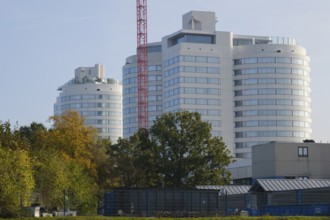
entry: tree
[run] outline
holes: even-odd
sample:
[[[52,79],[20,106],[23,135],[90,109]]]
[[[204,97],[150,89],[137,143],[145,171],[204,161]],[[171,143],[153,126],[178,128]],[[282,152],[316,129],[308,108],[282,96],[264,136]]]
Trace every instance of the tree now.
[[[150,130],[151,136],[154,142],[158,144],[158,151],[160,160],[156,165],[159,173],[163,176],[166,187],[191,187],[204,184],[222,184],[229,183],[230,177],[230,173],[224,169],[230,162],[230,157],[229,152],[221,138],[211,136],[211,126],[208,122],[203,122],[199,113],[195,113],[184,111],[180,111],[175,113],[167,113],[156,119]]]
[[[50,117],[53,122],[53,127],[47,131],[42,132],[38,132],[38,141],[35,153],[38,159],[39,163],[36,169],[37,191],[40,195],[40,201],[48,208],[60,207],[63,208],[63,195],[65,194],[68,199],[67,208],[76,209],[81,214],[95,214],[97,205],[97,171],[95,162],[93,156],[93,148],[97,143],[96,129],[85,126],[83,118],[76,112],[69,110],[65,115]]]
[[[40,123],[33,122],[29,125],[31,126],[21,126],[18,131],[19,131],[20,137],[27,140],[32,148],[32,149],[36,148],[37,151],[38,149],[38,142],[39,138],[42,133],[47,131],[47,129],[44,125]]]
[[[50,118],[53,123],[53,128],[49,132],[49,137],[47,137],[53,147],[55,147],[62,153],[64,158],[70,158],[83,165],[90,174],[96,175],[96,170],[95,165],[92,160],[93,160],[92,149],[96,143],[97,139],[97,132],[95,128],[90,127],[86,127],[84,118],[80,116],[78,112],[72,111],[67,111],[66,113],[60,116],[53,116]]]
[[[35,184],[33,176],[33,162],[31,159],[27,150],[28,143],[19,137],[17,130],[11,130],[9,121],[4,124],[0,123],[0,217],[12,217],[17,216],[20,212],[21,205],[28,205],[29,200]]]
[[[193,113],[185,111],[181,111],[176,113],[167,113],[156,119],[153,126],[149,130],[145,129],[141,129],[128,139],[119,139],[117,144],[109,146],[107,153],[111,164],[110,177],[120,182],[119,186],[132,187],[150,187],[161,186],[181,188],[184,187],[193,187],[197,185],[214,184],[227,184],[230,180],[230,173],[224,169],[229,164],[230,160],[229,152],[221,138],[211,136],[211,124],[202,121],[200,113]]]
[[[150,141],[148,130],[144,129],[140,129],[138,132],[128,139],[119,138],[117,143],[109,146],[107,152],[108,153],[111,166],[109,171],[111,178],[118,184],[112,187],[120,186],[125,187],[142,187],[155,186],[159,183],[157,171],[155,165],[157,163],[156,159],[155,148],[155,144]]]
[[[110,189],[114,187],[119,186],[118,182],[115,178],[111,178],[110,168],[114,165],[111,163],[107,154],[107,150],[110,145],[111,147],[111,142],[110,138],[103,138],[98,140],[96,144],[92,149],[93,159],[94,164],[95,162],[97,174],[98,196],[99,200],[102,200],[105,192]]]

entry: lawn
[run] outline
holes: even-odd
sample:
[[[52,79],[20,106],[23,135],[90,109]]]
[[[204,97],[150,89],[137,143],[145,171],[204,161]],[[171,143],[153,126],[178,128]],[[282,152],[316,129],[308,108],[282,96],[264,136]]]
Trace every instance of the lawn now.
[[[240,217],[234,216],[236,217],[215,217],[193,218],[157,218],[157,220],[178,220],[182,219],[187,220],[189,219],[194,220],[248,220],[330,220],[330,216],[319,217],[307,216],[292,216],[280,217],[272,216],[250,217]],[[94,216],[80,216],[76,217],[51,217],[43,218],[41,219],[48,220],[95,220],[148,220],[153,218],[139,217],[114,217]],[[25,220],[36,220],[36,218],[22,218]],[[13,218],[9,220],[21,220],[21,218]]]

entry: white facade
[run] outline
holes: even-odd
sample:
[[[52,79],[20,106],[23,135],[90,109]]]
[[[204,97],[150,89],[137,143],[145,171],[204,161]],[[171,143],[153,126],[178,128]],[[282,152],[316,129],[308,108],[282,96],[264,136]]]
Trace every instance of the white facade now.
[[[183,15],[182,30],[164,37],[161,42],[161,47],[157,53],[149,53],[149,70],[153,65],[157,65],[157,73],[149,72],[149,76],[155,74],[159,75],[158,87],[149,90],[149,98],[154,100],[157,95],[157,108],[151,107],[154,103],[149,101],[149,108],[157,110],[155,115],[184,109],[201,113],[203,120],[212,123],[212,135],[221,136],[234,156],[245,158],[251,158],[251,145],[275,141],[283,141],[300,142],[305,139],[311,139],[311,109],[309,65],[309,59],[305,49],[297,45],[296,41],[291,38],[236,35],[230,32],[215,31],[216,18],[214,12],[205,12],[193,11]],[[131,70],[136,69],[136,55],[128,58],[123,70],[124,90],[124,137],[130,137],[137,129],[137,98],[132,103],[128,98],[133,96],[137,97],[137,73],[127,74]],[[134,124],[128,119],[134,111],[135,120]],[[155,83],[149,80],[149,86]]]
[[[54,106],[54,115],[60,115],[69,110],[74,110],[80,113],[80,115],[85,117],[86,125],[92,126],[98,129],[99,136],[104,138],[107,137],[111,138],[112,142],[116,142],[119,137],[122,137],[122,86],[120,81],[108,78],[104,78],[105,74],[104,67],[97,63],[94,67],[80,67],[75,70],[75,78],[71,80],[59,88],[60,93]]]

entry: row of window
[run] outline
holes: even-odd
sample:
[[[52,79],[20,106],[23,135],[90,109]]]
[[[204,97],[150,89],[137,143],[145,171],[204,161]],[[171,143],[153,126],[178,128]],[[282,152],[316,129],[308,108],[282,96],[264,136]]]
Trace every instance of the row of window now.
[[[127,108],[124,108],[123,111],[123,115],[135,113],[139,112],[138,111],[137,107],[131,107]]]
[[[310,107],[311,103],[307,101],[302,100],[288,99],[251,99],[247,100],[243,100],[235,101],[235,107],[246,106],[259,106],[276,105],[291,106],[295,106]],[[99,107],[116,108],[120,108],[121,104],[111,103],[81,103],[83,104],[77,103],[79,104],[66,104],[62,105],[62,110],[79,108],[83,106],[82,108],[94,108]],[[222,100],[214,99],[195,99],[195,102],[191,99],[187,99],[187,102],[184,98],[183,101],[179,101],[178,104],[189,104],[187,103],[195,104],[220,105]],[[162,101],[162,95],[149,95],[148,98],[148,102],[157,102]],[[128,104],[137,103],[137,97],[131,97],[129,98],[125,98],[123,101],[124,104]]]
[[[137,77],[129,77],[131,78],[127,78],[123,80],[123,85],[125,85],[134,84],[138,82]],[[148,75],[148,82],[158,81],[162,81],[162,76],[160,75]]]
[[[264,144],[269,142],[265,142],[261,141],[257,142],[253,141],[254,142],[236,142],[235,144],[235,148],[238,149],[246,148],[250,148],[255,145]]]
[[[121,125],[122,123],[122,121],[120,120],[110,119],[112,120],[104,119],[86,119],[86,124],[89,125]]]
[[[236,128],[243,127],[262,127],[275,126],[294,127],[300,127],[311,128],[311,123],[303,121],[287,120],[251,120],[247,121],[239,121],[235,122],[235,126]]]
[[[138,92],[138,87],[131,87],[129,88],[125,88],[123,91],[123,93],[124,95],[129,94],[137,94]],[[162,91],[162,86],[160,85],[149,85],[148,87],[148,91]]]
[[[148,108],[148,112],[161,111],[162,111],[162,105],[149,105]]]
[[[162,101],[162,96],[160,95],[151,95],[149,96],[148,97],[148,102],[151,102]],[[124,104],[128,104],[137,103],[138,99],[138,97],[132,97],[128,98],[125,98],[123,101]]]
[[[123,124],[126,125],[134,123],[138,123],[138,121],[137,117],[128,117],[123,120]],[[221,127],[221,121],[219,120],[205,120],[205,122],[207,122],[211,124],[212,126],[212,128],[219,127]],[[149,116],[148,119],[149,122],[153,122],[156,118],[156,116]]]
[[[206,122],[210,123],[212,127],[212,128],[217,127],[221,127],[221,121],[219,120],[203,120]]]
[[[123,124],[126,125],[133,123],[138,123],[138,118],[136,117],[127,117],[129,118],[125,118],[123,121]]]
[[[123,123],[124,125],[128,125],[134,123],[138,123],[138,118],[136,117],[126,117],[125,119],[124,117]],[[151,125],[155,119],[156,121],[156,117],[158,116],[148,116],[148,121]]]
[[[124,69],[123,70],[123,75],[133,74],[134,73],[138,73],[138,71],[137,67],[132,67]],[[162,70],[162,66],[160,65],[149,65],[148,68],[148,72],[155,71],[160,71]]]
[[[247,131],[245,132],[235,132],[235,138],[241,138],[260,137],[294,137],[305,138],[309,137],[310,134],[305,132],[299,131]]]
[[[234,59],[234,65],[250,64],[265,63],[273,63],[290,64],[295,64],[308,66],[309,65],[309,61],[307,60],[297,58],[285,57],[255,57],[253,58],[248,58]]]
[[[311,103],[306,101],[301,100],[283,99],[251,99],[247,100],[243,100],[235,101],[235,107],[246,106],[253,106],[272,105],[280,105],[293,106],[297,106],[310,107],[311,105]]]
[[[82,111],[80,112],[79,112],[81,116],[121,116],[122,114],[122,112],[106,111]]]
[[[98,132],[103,133],[121,133],[122,129],[118,128],[112,128],[107,127],[103,128],[97,128]]]
[[[164,76],[167,77],[171,76],[172,75],[176,74],[180,72],[197,73],[205,73],[218,74],[220,73],[220,69],[217,67],[208,67],[190,66],[179,66],[172,68],[166,71],[164,71]]]
[[[219,78],[215,78],[197,77],[176,77],[176,78],[166,81],[165,82],[165,87],[167,87],[181,83],[189,83],[206,84],[220,84],[220,80]]]
[[[167,108],[181,104],[194,105],[209,105],[218,106],[221,104],[221,100],[219,99],[212,99],[190,98],[180,98],[176,99],[165,102],[164,106]]]
[[[303,111],[295,110],[277,109],[262,109],[260,110],[253,110],[239,111],[235,111],[235,117],[239,117],[256,116],[290,116],[305,117],[310,118],[312,113]]]
[[[264,67],[260,68],[250,68],[238,69],[234,70],[234,75],[242,75],[261,74],[290,74],[295,75],[308,76],[309,74],[309,72],[307,70],[295,68],[291,68],[275,67]]]
[[[106,108],[121,109],[122,105],[118,103],[106,103],[92,102],[88,102],[86,103],[74,103],[64,104],[58,105],[58,110],[64,111],[65,110],[73,109],[90,108]]]
[[[169,97],[172,96],[179,94],[204,94],[215,95],[219,95],[220,93],[220,89],[212,88],[203,88],[185,87],[179,87],[181,88],[176,88],[165,92],[165,97]]]
[[[214,42],[214,35],[210,35],[192,34],[180,34],[177,36],[175,36],[170,39],[169,40],[169,46],[173,46],[177,44],[184,43],[192,43],[213,44]]]
[[[98,99],[115,100],[121,100],[122,98],[122,96],[114,95],[96,94],[87,94],[83,95],[76,95],[64,96],[60,97],[60,99],[63,103],[65,101],[80,100],[85,100]]]
[[[211,133],[213,137],[222,137],[222,133],[220,131],[216,131],[212,130]]]
[[[179,55],[181,56],[176,56],[172,58],[168,59],[164,61],[164,66],[166,67],[174,64],[180,62],[186,62],[203,63],[220,63],[220,59],[219,57],[201,56],[197,56],[183,55]]]
[[[274,84],[297,85],[306,86],[310,86],[310,82],[305,80],[300,79],[282,78],[250,78],[252,79],[247,79],[235,80],[234,83],[235,86],[246,85],[250,85],[267,84]]]
[[[290,95],[301,96],[310,97],[310,92],[303,90],[289,89],[277,88],[279,89],[273,88],[264,88],[260,89],[251,89],[239,90],[235,90],[235,96],[240,96],[259,95]]]
[[[124,128],[123,130],[123,134],[126,135],[132,134],[136,132],[137,130],[137,128],[135,127],[132,127],[128,128]]]
[[[244,45],[261,44],[279,44],[292,45],[296,45],[297,43],[295,39],[293,38],[283,37],[279,37],[275,36],[277,37],[271,37],[271,40],[267,39],[257,39],[253,38],[248,39],[244,38],[234,38],[233,41],[233,45],[236,46]]]

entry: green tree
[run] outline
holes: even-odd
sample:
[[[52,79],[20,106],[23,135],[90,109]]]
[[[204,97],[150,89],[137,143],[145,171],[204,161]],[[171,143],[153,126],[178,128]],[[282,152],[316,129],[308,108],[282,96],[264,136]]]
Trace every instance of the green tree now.
[[[5,124],[0,123],[0,217],[10,217],[17,216],[20,212],[21,205],[29,205],[29,200],[35,184],[33,176],[33,162],[30,157],[29,153],[26,149],[28,148],[28,143],[20,138],[19,133],[15,130],[10,129],[11,126],[9,122],[3,123]]]
[[[21,126],[19,129],[19,133],[21,138],[25,139],[29,142],[32,149],[39,150],[39,147],[41,146],[38,145],[40,137],[41,134],[47,131],[47,129],[44,125],[40,123],[33,122],[29,125],[31,126]]]
[[[154,150],[155,144],[151,142],[149,137],[148,130],[144,129],[140,129],[138,132],[128,139],[123,139],[119,138],[117,143],[109,146],[107,152],[109,156],[109,160],[112,165],[109,171],[111,177],[117,185],[113,185],[113,187],[119,186],[130,187],[139,187],[156,186],[159,181],[158,176],[155,165],[157,163],[156,159],[157,155]]]
[[[105,192],[109,190],[115,186],[119,186],[118,182],[116,182],[116,179],[111,178],[111,174],[110,172],[112,165],[109,159],[107,152],[108,147],[111,146],[111,140],[108,138],[102,138],[97,141],[96,146],[94,146],[92,150],[93,158],[93,162],[95,163],[96,167],[97,174],[98,196],[99,200],[102,200]]]
[[[27,141],[23,138],[21,138],[20,133],[16,128],[16,125],[14,129],[13,128],[12,130],[10,122],[6,122],[2,123],[0,120],[0,141],[1,145],[5,148],[8,148],[13,150],[24,149],[28,149],[29,147],[29,142]]]
[[[195,113],[184,111],[173,113],[167,113],[156,119],[150,131],[153,141],[157,143],[160,161],[156,165],[158,169],[158,173],[162,174],[164,183],[168,187],[191,187],[203,184],[222,184],[229,183],[230,179],[230,173],[224,169],[230,162],[230,157],[229,152],[226,147],[221,138],[211,136],[211,126],[208,122],[203,122],[199,113]]]

